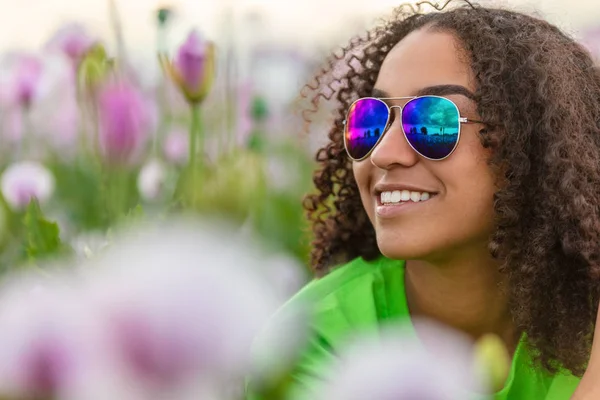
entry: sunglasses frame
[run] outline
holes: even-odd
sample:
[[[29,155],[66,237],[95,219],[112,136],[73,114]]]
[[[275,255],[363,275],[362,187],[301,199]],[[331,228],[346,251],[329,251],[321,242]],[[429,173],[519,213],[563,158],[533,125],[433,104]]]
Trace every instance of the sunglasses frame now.
[[[354,161],[361,161],[370,156],[373,151],[381,141],[390,128],[390,120],[393,108],[398,108],[400,111],[400,121],[402,118],[402,113],[407,104],[417,99],[424,98],[440,98],[448,101],[456,108],[459,118],[458,134],[455,145],[448,155],[442,158],[431,158],[424,155],[413,146],[408,139],[402,123],[401,124],[402,131],[405,139],[410,146],[419,156],[432,161],[441,161],[449,157],[456,149],[460,140],[461,132],[461,125],[464,123],[485,123],[482,121],[471,119],[461,116],[458,106],[451,100],[443,96],[429,95],[425,95],[421,96],[397,97],[375,98],[377,97],[363,97],[356,100],[350,106],[349,110],[346,114],[346,118],[343,122],[344,126],[344,146],[348,157]],[[352,108],[357,102],[366,99],[372,99],[377,100],[384,104],[388,110],[388,114],[386,123],[382,133],[376,142],[366,155],[358,159],[351,156],[348,150],[347,127],[346,123],[348,119],[349,113]],[[402,106],[396,105],[391,106],[386,103],[385,100],[410,100]]]

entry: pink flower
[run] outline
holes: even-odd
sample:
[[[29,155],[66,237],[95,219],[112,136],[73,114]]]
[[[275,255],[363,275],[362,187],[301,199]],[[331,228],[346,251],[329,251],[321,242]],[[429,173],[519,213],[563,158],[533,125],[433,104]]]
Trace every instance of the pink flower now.
[[[40,164],[35,162],[26,161],[10,165],[5,171],[0,178],[0,186],[5,200],[10,207],[14,210],[20,210],[26,207],[33,198],[37,199],[41,203],[46,202],[51,196],[54,190],[54,178],[50,171]]]
[[[0,69],[0,99],[6,104],[12,104],[27,108],[39,95],[39,90],[44,68],[43,60],[36,56],[25,53],[13,53],[5,58],[2,63],[3,65]]]
[[[167,134],[163,143],[163,152],[164,156],[167,161],[176,165],[184,165],[187,161],[189,157],[189,135],[184,129],[174,129]]]
[[[11,398],[57,398],[71,400],[86,398],[96,390],[102,390],[101,383],[95,381],[100,377],[101,361],[104,354],[102,342],[97,333],[100,332],[83,296],[68,285],[58,284],[59,279],[53,282],[44,281],[38,277],[31,276],[26,278],[10,279],[2,289],[0,304],[0,328],[2,335],[0,346],[0,393]],[[109,368],[103,368],[104,372],[108,372]]]
[[[250,346],[255,336],[277,306],[277,300],[270,289],[265,276],[261,276],[262,258],[246,241],[227,230],[207,225],[198,227],[180,223],[156,226],[144,226],[133,234],[128,234],[125,241],[116,241],[103,255],[95,260],[99,265],[90,269],[92,286],[88,293],[101,310],[96,317],[106,322],[106,329],[130,380],[154,390],[172,393],[190,384],[199,383],[231,385],[231,380],[247,372],[250,364]],[[198,394],[194,398],[208,398]]]
[[[186,40],[179,49],[175,59],[172,64],[167,62],[165,64],[172,77],[184,94],[189,102],[194,103],[198,103],[204,100],[208,93],[214,81],[215,65],[215,52],[213,43],[202,38],[197,31],[192,31]]]
[[[109,83],[102,89],[98,97],[99,135],[99,143],[102,156],[111,163],[124,164],[131,162],[140,150],[146,141],[154,120],[153,109],[138,89],[129,83],[123,82]]]
[[[92,46],[97,43],[97,40],[89,35],[85,27],[77,23],[70,23],[61,27],[46,44],[46,49],[53,51],[60,51],[72,60],[73,63],[77,64]]]

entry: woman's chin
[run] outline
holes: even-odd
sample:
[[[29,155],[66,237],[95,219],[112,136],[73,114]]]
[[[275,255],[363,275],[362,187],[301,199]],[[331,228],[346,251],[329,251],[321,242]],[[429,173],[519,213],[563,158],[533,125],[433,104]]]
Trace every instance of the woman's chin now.
[[[386,257],[390,259],[399,260],[406,260],[419,259],[426,256],[427,252],[421,248],[411,247],[404,245],[399,245],[396,243],[379,243],[378,241],[378,246],[381,253]]]

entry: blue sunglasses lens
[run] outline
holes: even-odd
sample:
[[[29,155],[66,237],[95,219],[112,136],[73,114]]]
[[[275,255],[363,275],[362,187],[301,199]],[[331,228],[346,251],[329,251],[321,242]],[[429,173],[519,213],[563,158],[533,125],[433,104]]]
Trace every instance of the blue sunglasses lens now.
[[[428,159],[439,160],[446,158],[453,152],[458,143],[460,124],[458,107],[451,101],[441,97],[426,96],[410,100],[404,107],[402,113],[402,124],[407,140],[414,150]]]

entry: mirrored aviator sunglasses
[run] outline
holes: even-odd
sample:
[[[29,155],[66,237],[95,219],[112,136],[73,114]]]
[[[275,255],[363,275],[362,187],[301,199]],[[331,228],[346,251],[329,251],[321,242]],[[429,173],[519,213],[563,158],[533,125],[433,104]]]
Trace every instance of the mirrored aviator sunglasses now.
[[[443,160],[453,153],[459,143],[461,123],[481,123],[481,121],[472,120],[462,117],[456,104],[447,98],[431,95],[415,97],[383,98],[366,97],[356,100],[350,107],[345,121],[344,144],[349,157],[357,162],[367,158],[381,140],[389,126],[392,115],[392,108],[400,108],[401,123],[405,138],[411,147],[421,156],[430,160]],[[383,100],[405,100],[409,100],[403,107],[397,106],[390,106]]]

